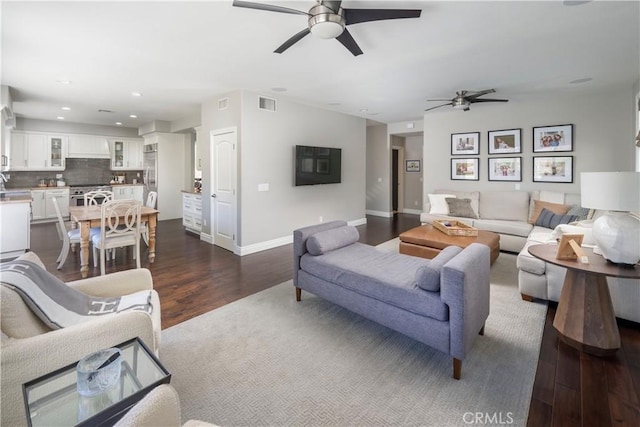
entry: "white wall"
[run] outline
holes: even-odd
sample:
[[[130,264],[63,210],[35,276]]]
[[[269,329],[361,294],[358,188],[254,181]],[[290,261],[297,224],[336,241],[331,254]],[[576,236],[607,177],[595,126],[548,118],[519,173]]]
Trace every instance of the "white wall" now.
[[[633,145],[632,125],[635,119],[631,108],[632,88],[609,88],[606,92],[582,94],[560,93],[519,102],[513,100],[508,103],[471,105],[471,111],[463,112],[444,108],[424,114],[424,189],[426,194],[435,189],[512,190],[516,187],[513,182],[488,182],[487,131],[494,130],[522,128],[522,153],[512,155],[522,157],[522,190],[544,189],[572,193],[580,193],[580,172],[593,171],[634,171],[635,149]],[[574,151],[558,153],[558,155],[573,155],[573,184],[532,182],[532,127],[563,124],[573,124]],[[480,181],[450,181],[450,133],[480,132],[480,155],[480,167]],[[535,155],[548,155],[552,153],[535,153]]]
[[[37,131],[95,135],[108,136],[128,137],[137,138],[139,137],[137,128],[132,128],[116,126],[108,126],[60,121],[55,121],[32,119],[18,118],[16,124],[16,130]]]
[[[324,222],[339,219],[350,221],[365,221],[366,123],[364,119],[298,104],[283,97],[277,97],[277,112],[265,111],[258,108],[259,93],[242,91],[242,114],[240,144],[240,159],[241,234],[239,242],[242,247],[282,238],[290,238],[294,229],[319,222],[321,216]],[[342,149],[342,183],[294,187],[294,145],[322,146]],[[269,184],[269,192],[258,192],[258,184]]]
[[[421,160],[421,173],[411,172],[406,172],[404,165],[401,170],[404,175],[404,188],[403,203],[404,201],[403,211],[407,213],[420,213],[423,205],[422,177],[423,171],[423,136],[411,136],[405,138],[405,160]]]
[[[391,208],[390,177],[391,179],[390,147],[388,134],[386,125],[368,126],[366,132],[366,212],[373,215],[390,217]]]

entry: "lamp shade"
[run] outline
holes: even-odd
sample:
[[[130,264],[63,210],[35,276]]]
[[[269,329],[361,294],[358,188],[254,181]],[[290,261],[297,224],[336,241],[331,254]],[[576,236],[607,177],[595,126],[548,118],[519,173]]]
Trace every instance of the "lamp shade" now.
[[[617,211],[640,212],[640,172],[585,172],[581,174],[581,205],[586,208]]]

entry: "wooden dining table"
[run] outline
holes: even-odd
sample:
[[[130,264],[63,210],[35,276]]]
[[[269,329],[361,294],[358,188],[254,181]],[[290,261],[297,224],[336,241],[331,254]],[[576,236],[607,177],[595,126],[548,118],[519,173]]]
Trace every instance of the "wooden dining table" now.
[[[69,210],[70,217],[73,223],[77,225],[80,229],[81,244],[80,242],[81,272],[82,278],[87,278],[89,270],[89,245],[90,229],[93,227],[100,227],[101,223],[101,206],[71,206]],[[158,210],[144,206],[141,207],[141,223],[146,221],[149,235],[149,241],[148,246],[149,250],[149,254],[148,258],[150,263],[153,263],[155,259],[155,238],[157,222]]]

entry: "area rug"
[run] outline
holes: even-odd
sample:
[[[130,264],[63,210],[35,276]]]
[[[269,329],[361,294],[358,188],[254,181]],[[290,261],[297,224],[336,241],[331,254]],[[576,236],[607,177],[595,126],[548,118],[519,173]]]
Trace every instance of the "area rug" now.
[[[480,417],[484,425],[501,422],[513,425],[525,425],[528,411],[547,305],[521,301],[518,291],[515,256],[502,253],[491,269],[491,312],[486,324],[484,336],[479,336],[463,364],[461,381],[453,380],[451,357],[305,292],[301,303],[296,301],[291,280],[187,321],[163,331],[159,357],[172,374],[171,382],[180,396],[183,420],[197,419],[225,426],[457,426],[471,424]]]

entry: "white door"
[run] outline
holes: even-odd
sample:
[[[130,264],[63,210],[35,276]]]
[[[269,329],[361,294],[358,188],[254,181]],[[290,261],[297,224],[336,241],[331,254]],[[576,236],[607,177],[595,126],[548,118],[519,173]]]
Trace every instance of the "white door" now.
[[[236,167],[237,157],[236,152],[237,132],[235,128],[216,131],[212,131],[211,165],[213,166],[211,172],[212,185],[211,204],[211,217],[213,244],[236,253],[236,212],[237,208],[236,193]]]

